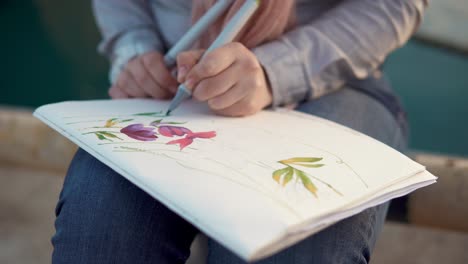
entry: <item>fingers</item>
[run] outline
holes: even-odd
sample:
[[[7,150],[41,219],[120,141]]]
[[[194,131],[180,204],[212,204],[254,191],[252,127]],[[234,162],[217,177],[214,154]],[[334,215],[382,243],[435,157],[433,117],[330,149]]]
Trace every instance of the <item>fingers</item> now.
[[[198,83],[193,89],[193,93],[192,94],[195,99],[199,101],[207,101],[216,97],[220,96],[228,91],[234,87],[238,80],[237,72],[237,67],[232,67],[223,72],[223,73],[210,78],[207,78]]]
[[[132,97],[145,97],[147,96],[143,89],[140,88],[134,78],[132,74],[128,69],[128,67],[126,67],[119,75],[116,85],[121,91]]]
[[[125,98],[134,97],[138,98],[151,96],[151,97],[159,99],[166,99],[173,95],[177,88],[178,83],[171,75],[165,65],[163,56],[157,52],[150,52],[139,56],[129,61],[123,71],[119,75],[116,83],[109,89],[109,95],[113,98]]]
[[[162,99],[168,97],[169,93],[165,89],[161,88],[159,84],[154,80],[152,76],[148,71],[143,64],[142,59],[137,58],[130,61],[127,66],[128,71],[130,72],[140,91],[146,95],[156,98]]]
[[[255,73],[251,72],[249,76],[246,72],[241,73],[239,79],[239,74],[237,75],[238,80],[233,87],[229,89],[224,93],[209,100],[208,99],[208,104],[214,112],[221,115],[234,117],[251,115],[256,113],[271,103],[272,99],[271,91],[266,83],[266,78],[262,70]],[[236,64],[232,68],[221,74],[223,77],[227,72],[234,71],[237,73],[248,66],[244,64]]]
[[[192,94],[194,98],[200,101],[206,101],[212,110],[221,115],[232,116],[244,116],[253,114],[270,105],[273,99],[269,85],[264,71],[255,54],[240,43],[235,42],[223,46],[215,50],[203,55],[203,51],[193,51],[182,53],[177,60],[179,68],[178,81],[183,82],[188,89],[192,90]]]
[[[142,55],[142,64],[150,74],[155,82],[158,84],[158,89],[164,90],[170,94],[172,94],[176,92],[178,84],[176,80],[172,76],[164,63],[163,57],[160,53],[154,52],[153,52]],[[159,90],[158,93],[162,93]]]
[[[194,88],[193,95],[197,100],[203,101],[207,101],[211,109],[216,110],[220,110],[228,108],[247,97],[252,98],[261,91],[265,90],[265,77],[259,72],[255,74],[251,73],[247,78],[248,73],[244,71],[246,67],[245,64],[236,63],[220,74],[203,80]],[[263,104],[263,96],[260,96],[258,100],[258,105]]]
[[[188,72],[195,66],[203,55],[204,51],[205,50],[190,50],[192,51],[188,51],[180,53],[177,57],[178,73],[177,79],[179,83],[183,83],[185,81],[185,77]]]
[[[225,109],[235,104],[240,101],[245,97],[247,96],[248,92],[248,91],[239,85],[236,85],[223,94],[219,96],[212,99],[208,100],[208,104],[210,108],[214,110],[218,110]]]
[[[191,71],[187,74],[185,83],[188,89],[192,89],[199,82],[203,79],[207,78],[212,77],[219,74],[225,70],[229,67],[235,62],[237,58],[237,54],[244,52],[243,49],[247,49],[239,43],[230,43],[219,48],[213,51],[208,53],[202,58],[200,62],[193,67]]]
[[[245,96],[242,100],[238,101],[235,103],[226,108],[222,109],[213,109],[213,110],[216,114],[225,116],[234,117],[241,117],[250,115],[254,114],[260,110],[262,110],[257,107],[257,104],[253,101],[251,97],[249,97]]]

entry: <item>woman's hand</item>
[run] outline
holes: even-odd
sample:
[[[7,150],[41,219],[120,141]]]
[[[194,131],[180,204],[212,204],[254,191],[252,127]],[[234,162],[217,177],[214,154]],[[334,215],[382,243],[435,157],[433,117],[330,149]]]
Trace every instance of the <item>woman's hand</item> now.
[[[240,43],[237,42],[228,44],[209,53],[199,62],[197,61],[204,55],[202,50],[184,52],[180,54],[177,59],[178,69],[178,82],[184,82],[187,88],[193,90],[193,97],[200,101],[207,102],[210,108],[217,114],[228,116],[244,116],[251,115],[261,110],[271,104],[272,100],[272,95],[264,71],[256,57],[250,50]]]
[[[125,68],[119,75],[117,81],[109,90],[109,94],[113,99],[126,98],[130,98],[134,97],[138,98],[145,97],[152,97],[158,99],[167,99],[173,96],[177,88],[178,83],[171,75],[169,71],[165,66],[163,56],[158,52],[148,52],[132,59],[127,64]]]

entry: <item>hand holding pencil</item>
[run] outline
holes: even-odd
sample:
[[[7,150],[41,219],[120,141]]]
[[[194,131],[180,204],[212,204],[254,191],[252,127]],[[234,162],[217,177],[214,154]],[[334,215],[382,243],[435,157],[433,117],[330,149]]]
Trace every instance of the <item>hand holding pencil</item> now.
[[[254,54],[240,42],[231,43],[259,6],[259,0],[247,0],[237,12],[206,51],[191,51],[180,54],[185,50],[189,49],[192,44],[228,7],[232,0],[222,0],[217,2],[168,52],[163,58],[158,52],[142,55],[131,60],[119,76],[117,83],[112,86],[109,92],[112,98],[149,97],[164,99],[173,95],[175,91],[175,80],[170,76],[169,72],[177,60],[179,73],[178,80],[182,83],[178,88],[166,114],[169,114],[184,100],[194,95],[196,99],[206,102],[216,113],[231,116],[243,116],[253,114],[267,106],[271,103],[272,97],[266,76],[260,64]]]
[[[261,110],[272,103],[272,98],[271,92],[264,72],[259,62],[254,54],[242,44],[238,42],[234,42],[225,45],[209,53],[202,58],[204,51],[190,51],[179,54],[177,62],[178,66],[178,81],[185,84],[188,89],[192,90],[192,96],[199,101],[206,102],[213,111],[218,114],[228,116],[244,116],[253,114]]]
[[[169,73],[175,65],[178,54],[183,51],[188,50],[199,37],[208,29],[211,24],[222,15],[234,0],[219,0],[216,4],[201,17],[164,56],[160,53],[156,51],[146,53],[135,57],[128,62],[120,73],[116,82],[112,86],[109,91],[111,98],[116,99],[150,97],[157,99],[169,99],[173,97],[177,90],[177,83],[174,77]]]

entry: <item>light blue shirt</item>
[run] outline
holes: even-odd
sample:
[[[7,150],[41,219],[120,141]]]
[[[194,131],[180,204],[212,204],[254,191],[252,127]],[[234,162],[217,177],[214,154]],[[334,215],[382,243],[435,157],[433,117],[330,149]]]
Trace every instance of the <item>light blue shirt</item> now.
[[[273,107],[319,97],[344,85],[349,78],[363,79],[375,73],[390,52],[403,45],[417,29],[421,22],[424,11],[427,5],[427,0],[296,0],[297,18],[297,26],[278,39],[257,47],[252,50],[264,68],[273,91]],[[94,12],[103,37],[98,50],[111,60],[111,82],[115,81],[118,74],[130,59],[143,53],[156,50],[165,53],[190,27],[192,1],[188,0],[93,0]]]

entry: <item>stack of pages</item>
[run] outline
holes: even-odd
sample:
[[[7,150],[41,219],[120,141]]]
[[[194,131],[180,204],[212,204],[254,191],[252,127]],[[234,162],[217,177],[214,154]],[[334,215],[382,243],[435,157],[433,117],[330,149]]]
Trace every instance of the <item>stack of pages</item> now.
[[[343,126],[317,117],[290,110],[263,111],[253,116],[242,118],[229,118],[213,115],[205,105],[186,101],[170,116],[164,116],[169,102],[140,99],[66,102],[43,106],[35,111],[34,115],[129,180],[245,260],[257,260],[273,254],[309,236],[334,223],[371,207],[435,182],[436,178],[422,166],[395,150],[367,136]]]

